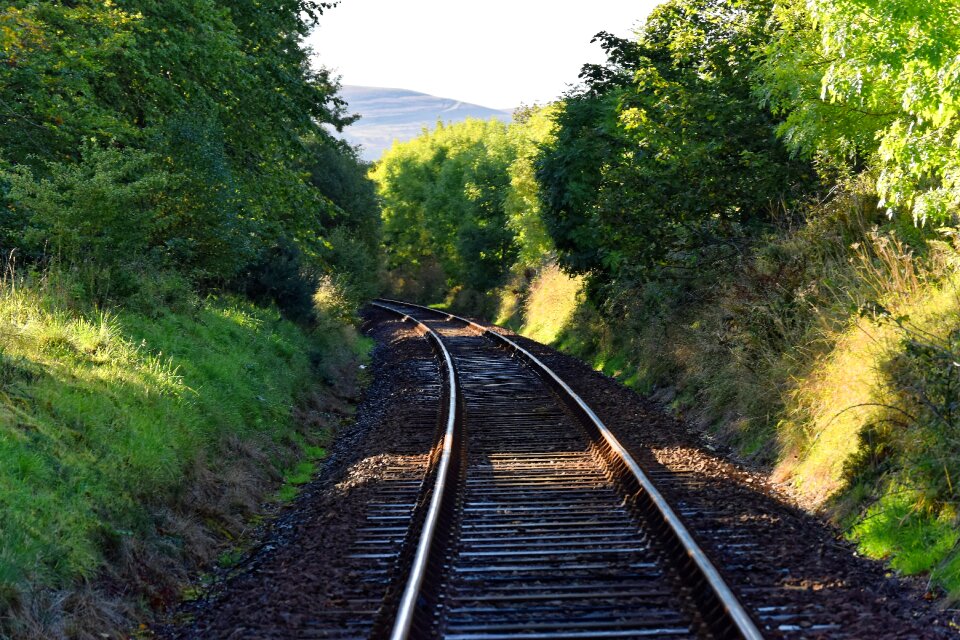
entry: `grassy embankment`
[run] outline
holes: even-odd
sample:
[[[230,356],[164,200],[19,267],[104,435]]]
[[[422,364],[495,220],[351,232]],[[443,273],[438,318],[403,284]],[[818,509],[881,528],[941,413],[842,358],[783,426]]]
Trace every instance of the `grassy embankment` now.
[[[956,268],[958,255],[949,238],[938,238],[905,225],[884,227],[868,190],[844,194],[805,218],[810,222],[792,227],[787,224],[758,243],[737,265],[689,279],[622,287],[612,307],[598,310],[585,301],[580,284],[548,264],[530,285],[504,290],[498,322],[583,359],[641,392],[654,393],[681,414],[769,470],[776,481],[790,484],[808,507],[826,512],[872,557],[889,559],[894,568],[908,574],[926,573],[953,598],[960,597],[960,557],[956,507],[960,493],[960,446],[957,442],[960,399],[960,276]]]
[[[158,280],[123,309],[103,310],[79,301],[69,277],[7,278],[0,288],[0,535],[0,637],[95,637],[122,629],[141,605],[174,599],[190,570],[224,552],[224,542],[237,536],[286,479],[278,499],[291,498],[293,485],[309,477],[330,431],[345,414],[361,345],[345,326],[330,321],[322,329],[306,330],[281,318],[278,313],[227,295],[202,299],[172,281]]]

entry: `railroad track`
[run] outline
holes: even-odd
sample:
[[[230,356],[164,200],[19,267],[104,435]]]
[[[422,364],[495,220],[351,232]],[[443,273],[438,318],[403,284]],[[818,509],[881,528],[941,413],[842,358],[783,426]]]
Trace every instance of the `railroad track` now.
[[[396,517],[389,519],[391,549],[381,555],[396,567],[399,578],[381,606],[372,631],[373,637],[463,640],[671,637],[762,638],[754,623],[662,495],[589,407],[559,378],[531,354],[498,333],[450,314],[395,301],[379,300],[372,304],[417,325],[434,347],[444,370],[440,418],[429,467],[416,501],[405,511],[414,521],[400,544]]]

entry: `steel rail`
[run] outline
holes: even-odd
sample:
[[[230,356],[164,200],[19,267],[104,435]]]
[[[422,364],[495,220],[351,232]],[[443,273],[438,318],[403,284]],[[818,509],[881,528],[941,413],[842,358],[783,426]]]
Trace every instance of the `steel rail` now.
[[[424,582],[438,524],[450,472],[454,438],[457,426],[458,382],[456,370],[448,350],[436,333],[417,319],[389,306],[373,301],[372,305],[401,316],[404,322],[409,321],[414,323],[423,330],[442,356],[447,371],[448,394],[447,417],[440,460],[428,510],[419,539],[410,572],[401,597],[394,624],[390,636],[390,640],[405,640],[410,637],[418,599]]]
[[[391,299],[378,299],[374,304],[399,314],[404,312],[386,305],[392,304],[413,308],[464,323],[511,350],[525,360],[537,371],[544,376],[570,400],[594,426],[615,455],[620,458],[680,544],[725,611],[726,617],[738,636],[750,640],[763,640],[763,636],[751,617],[677,514],[632,456],[580,396],[555,373],[534,355],[502,334],[468,319],[440,310]],[[394,640],[403,640],[407,636],[393,636]]]

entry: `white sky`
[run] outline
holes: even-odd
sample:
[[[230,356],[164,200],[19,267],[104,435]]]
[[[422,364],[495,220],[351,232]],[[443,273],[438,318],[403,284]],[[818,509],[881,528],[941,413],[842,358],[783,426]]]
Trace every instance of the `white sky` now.
[[[473,0],[342,0],[340,5],[326,13],[310,39],[317,63],[340,73],[343,84],[403,88],[496,108],[513,108],[522,103],[547,102],[559,96],[570,84],[575,83],[582,63],[603,61],[602,49],[589,41],[601,29],[626,38],[660,0]]]

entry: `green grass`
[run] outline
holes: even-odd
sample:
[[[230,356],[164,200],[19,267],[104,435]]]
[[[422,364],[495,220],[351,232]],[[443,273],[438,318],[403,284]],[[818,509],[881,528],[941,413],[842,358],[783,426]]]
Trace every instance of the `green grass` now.
[[[70,294],[50,284],[22,282],[0,289],[0,512],[0,606],[9,605],[41,588],[60,589],[97,574],[127,539],[142,541],[170,535],[157,531],[156,510],[183,500],[198,465],[216,477],[229,463],[225,451],[252,443],[267,454],[261,465],[274,466],[281,463],[268,454],[297,442],[290,410],[312,379],[311,356],[316,347],[309,334],[270,311],[227,296],[192,302],[179,312],[155,309],[148,315],[130,311],[101,311],[80,306]],[[287,480],[300,481],[314,463],[305,462]],[[320,459],[326,452],[317,446],[306,449],[308,459]]]
[[[276,497],[278,501],[283,503],[292,501],[298,494],[301,487],[311,481],[316,471],[316,465],[311,461],[304,461],[296,464],[285,472],[283,476],[283,484],[277,492]]]
[[[301,487],[312,480],[317,470],[317,463],[326,457],[327,452],[325,447],[303,443],[301,447],[304,459],[286,470],[283,475],[283,483],[276,492],[275,499],[281,503],[288,503],[294,500],[299,493]]]
[[[894,569],[909,575],[935,570],[946,560],[960,538],[953,515],[945,512],[936,515],[919,511],[914,507],[915,499],[909,490],[892,488],[850,528],[850,537],[858,543],[862,551],[875,558],[887,558]],[[942,577],[949,577],[948,567],[943,567]],[[956,587],[952,581],[944,586]]]
[[[375,342],[373,339],[366,336],[357,336],[352,345],[352,350],[355,356],[359,359],[361,363],[365,365],[369,364],[371,355]]]

